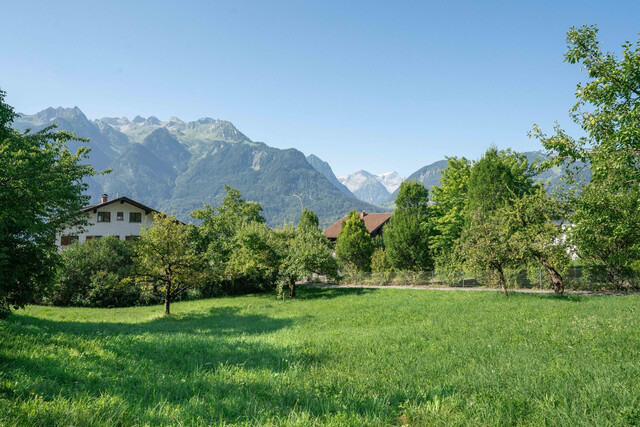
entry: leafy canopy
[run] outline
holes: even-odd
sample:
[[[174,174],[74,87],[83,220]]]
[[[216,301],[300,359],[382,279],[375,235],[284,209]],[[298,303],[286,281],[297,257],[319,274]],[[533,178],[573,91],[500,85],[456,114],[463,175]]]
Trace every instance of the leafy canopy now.
[[[357,210],[352,210],[342,223],[336,244],[336,255],[345,268],[354,271],[370,271],[370,266],[371,258],[373,251],[373,243],[370,234],[366,228],[364,221],[360,216]]]
[[[10,127],[16,115],[13,109],[4,102],[5,92],[0,90],[0,277],[0,314],[8,314],[9,306],[22,307],[34,299],[40,289],[52,282],[58,257],[55,243],[56,235],[71,227],[81,226],[87,222],[81,208],[88,203],[88,197],[83,195],[86,185],[83,181],[85,177],[94,175],[95,171],[90,165],[81,163],[87,156],[90,148],[82,147],[72,154],[66,147],[66,142],[74,140],[85,141],[66,131],[55,131],[54,125],[35,133],[20,133]]]
[[[191,227],[180,222],[174,217],[157,212],[154,216],[154,221],[152,225],[141,229],[140,238],[136,246],[136,255],[135,260],[138,276],[138,281],[163,291],[165,298],[165,314],[170,314],[170,304],[175,297],[188,289],[201,285],[203,276],[204,260],[197,252],[192,235]]]
[[[396,209],[389,222],[385,227],[383,235],[385,250],[389,261],[396,270],[419,271],[426,271],[433,268],[433,261],[429,247],[433,229],[430,217],[428,191],[421,182],[415,181],[406,181],[401,184],[396,204]]]

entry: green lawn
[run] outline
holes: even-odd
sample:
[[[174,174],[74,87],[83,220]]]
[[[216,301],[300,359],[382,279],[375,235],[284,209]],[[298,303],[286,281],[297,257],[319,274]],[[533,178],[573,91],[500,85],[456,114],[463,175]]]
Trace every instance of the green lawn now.
[[[507,298],[493,292],[302,288],[297,300],[278,301],[272,294],[174,303],[171,318],[163,318],[160,306],[122,309],[59,308],[31,306],[0,323],[0,424],[13,425],[249,424],[408,425],[466,424],[475,425],[576,425],[639,424],[640,416],[640,296],[565,296],[514,293]]]

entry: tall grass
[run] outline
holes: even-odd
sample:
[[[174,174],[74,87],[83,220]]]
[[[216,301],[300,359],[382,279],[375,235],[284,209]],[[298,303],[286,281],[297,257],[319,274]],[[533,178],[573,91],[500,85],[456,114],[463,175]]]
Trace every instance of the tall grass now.
[[[298,300],[277,301],[271,294],[175,303],[173,316],[164,318],[160,307],[101,309],[30,307],[0,323],[0,425],[147,425],[170,424],[195,425],[217,424],[294,425],[441,425],[448,424],[596,425],[640,423],[640,296],[565,296],[514,294],[506,298],[491,292],[301,288]]]

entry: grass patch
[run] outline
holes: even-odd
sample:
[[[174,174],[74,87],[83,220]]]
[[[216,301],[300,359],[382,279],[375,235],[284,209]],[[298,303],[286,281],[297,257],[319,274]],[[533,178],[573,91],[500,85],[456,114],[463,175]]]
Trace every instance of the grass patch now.
[[[272,294],[175,303],[172,317],[161,317],[161,306],[114,309],[59,308],[31,306],[0,323],[0,425],[260,424],[291,425],[442,425],[446,424],[595,425],[640,423],[640,296],[563,296],[512,293],[507,299],[494,292],[455,292],[379,289],[326,289],[301,287],[298,300],[277,301]]]

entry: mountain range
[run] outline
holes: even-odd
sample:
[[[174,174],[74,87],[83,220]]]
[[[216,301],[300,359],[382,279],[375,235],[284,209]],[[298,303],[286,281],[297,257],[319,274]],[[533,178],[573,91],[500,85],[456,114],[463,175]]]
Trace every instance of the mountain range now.
[[[180,219],[188,221],[190,212],[207,204],[219,206],[225,194],[225,185],[237,188],[245,199],[260,202],[268,225],[277,226],[287,222],[297,222],[301,211],[301,205],[314,211],[318,216],[322,226],[327,226],[353,209],[370,212],[380,212],[381,208],[364,202],[354,197],[346,187],[342,188],[328,164],[315,156],[307,156],[295,149],[278,149],[250,139],[227,121],[207,118],[186,122],[174,117],[164,122],[153,116],[145,118],[138,116],[131,120],[124,117],[89,120],[78,107],[66,108],[48,108],[34,115],[19,114],[12,126],[21,131],[29,129],[34,132],[52,124],[61,129],[75,132],[77,136],[90,139],[91,152],[88,161],[98,170],[111,169],[110,173],[87,178],[88,192],[94,202],[98,201],[100,194],[106,193],[113,197],[124,195],[160,210],[173,213]],[[73,142],[68,146],[72,150],[78,148],[82,143]]]
[[[295,149],[278,149],[250,139],[228,121],[208,118],[185,122],[175,117],[162,121],[153,116],[145,118],[138,115],[131,120],[125,117],[90,120],[77,108],[46,108],[34,115],[19,114],[12,126],[21,131],[29,129],[34,132],[54,124],[90,141],[91,152],[88,160],[98,171],[107,170],[112,172],[86,178],[91,202],[96,203],[103,192],[115,197],[125,195],[157,209],[173,213],[183,221],[188,221],[190,212],[206,204],[221,205],[226,185],[239,189],[244,199],[260,202],[268,225],[275,226],[297,221],[302,207],[309,208],[317,214],[324,228],[354,209],[371,213],[395,210],[395,201],[402,179],[395,171],[377,175],[361,170],[337,179],[329,164],[313,154],[307,156]],[[418,169],[406,179],[421,181],[429,190],[440,183],[441,172],[447,165],[447,160],[441,160]],[[555,167],[539,175],[536,179],[548,183],[550,192],[562,185],[563,168]],[[589,168],[576,163],[582,181],[587,182],[591,177]],[[525,152],[529,162],[545,158],[541,152]],[[74,150],[85,143],[71,142],[68,149]]]

